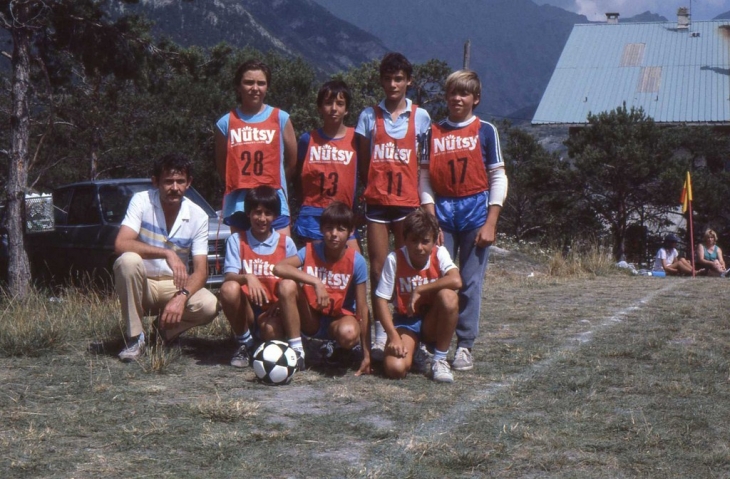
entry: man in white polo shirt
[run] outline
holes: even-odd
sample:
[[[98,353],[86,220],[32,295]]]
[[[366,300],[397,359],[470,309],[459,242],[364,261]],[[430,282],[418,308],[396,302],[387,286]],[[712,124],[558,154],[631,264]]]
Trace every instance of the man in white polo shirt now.
[[[211,322],[218,313],[218,299],[204,287],[207,277],[208,219],[202,208],[183,196],[192,181],[190,173],[191,163],[184,155],[170,153],[154,163],[152,181],[155,188],[133,195],[115,242],[115,252],[121,255],[114,264],[115,286],[121,302],[122,315],[127,327],[126,347],[118,356],[123,361],[136,360],[145,353],[145,337],[141,319],[146,314],[158,314],[158,325],[163,341],[171,341],[190,328]],[[188,274],[188,262],[192,254],[193,273]]]

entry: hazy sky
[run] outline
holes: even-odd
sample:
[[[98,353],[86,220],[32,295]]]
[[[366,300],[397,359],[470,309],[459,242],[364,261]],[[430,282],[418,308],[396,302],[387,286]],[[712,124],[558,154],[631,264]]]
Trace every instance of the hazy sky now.
[[[676,17],[677,8],[682,6],[691,7],[693,20],[710,20],[719,14],[730,11],[730,0],[672,0],[535,0],[535,3],[542,4],[546,3],[558,6],[570,11],[585,15],[592,21],[605,20],[605,12],[619,12],[622,17],[629,17],[647,11],[660,14],[670,20]]]

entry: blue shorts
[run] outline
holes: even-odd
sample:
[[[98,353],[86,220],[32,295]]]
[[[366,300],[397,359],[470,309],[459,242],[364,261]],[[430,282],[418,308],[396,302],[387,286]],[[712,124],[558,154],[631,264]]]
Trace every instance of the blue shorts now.
[[[393,323],[396,329],[404,329],[413,332],[416,336],[420,338],[421,334],[422,325],[423,319],[420,315],[409,316],[398,314],[397,313],[393,315]]]
[[[321,315],[320,318],[320,322],[318,331],[312,335],[307,335],[311,338],[322,339],[329,339],[329,327],[337,318],[330,316]]]
[[[248,230],[251,226],[249,218],[244,212],[238,211],[227,217],[223,221],[224,224],[235,227],[241,230]],[[273,230],[279,230],[287,227],[290,223],[290,217],[286,215],[282,215],[277,217],[276,217],[272,223]]]
[[[304,241],[313,240],[323,240],[323,237],[320,226],[321,212],[318,214],[302,214],[301,211],[294,224],[293,231],[298,237]],[[355,231],[347,240],[357,239],[357,232]]]
[[[488,201],[489,197],[488,192],[483,192],[465,197],[440,197],[436,199],[435,206],[436,216],[439,222],[440,227],[446,230],[457,232],[471,231],[482,227],[486,221],[488,209]]]
[[[368,204],[366,207],[366,219],[373,222],[387,224],[398,222],[403,220],[408,214],[417,209],[418,208],[412,207],[389,206],[373,205]]]

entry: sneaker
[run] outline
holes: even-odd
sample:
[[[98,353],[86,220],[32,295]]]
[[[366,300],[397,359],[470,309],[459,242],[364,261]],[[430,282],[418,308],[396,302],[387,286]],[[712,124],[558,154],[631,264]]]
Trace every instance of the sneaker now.
[[[370,356],[372,361],[381,362],[384,360],[385,343],[386,343],[385,339],[380,340],[376,339],[371,348],[371,352]]]
[[[433,355],[429,352],[424,343],[420,343],[414,353],[413,362],[411,370],[417,374],[423,374],[427,372],[431,363]]]
[[[230,363],[231,366],[239,368],[244,368],[248,367],[251,363],[251,355],[248,348],[246,344],[240,344],[236,351],[232,357]]]
[[[471,352],[467,348],[459,347],[456,351],[452,365],[452,369],[459,371],[465,371],[473,369],[473,358]]]
[[[448,363],[445,359],[433,361],[431,368],[431,375],[432,379],[436,382],[447,383],[453,383],[454,380],[453,375],[451,368]]]
[[[305,354],[303,349],[295,349],[293,348],[296,354],[297,358],[297,370],[302,372],[305,368]]]
[[[322,360],[326,361],[332,358],[333,354],[334,354],[336,345],[335,341],[329,340],[325,340],[322,344],[319,349],[319,353]]]
[[[137,360],[143,356],[145,352],[146,347],[144,339],[140,337],[133,341],[135,343],[128,344],[126,348],[120,352],[118,356],[121,361],[125,362],[129,362]]]

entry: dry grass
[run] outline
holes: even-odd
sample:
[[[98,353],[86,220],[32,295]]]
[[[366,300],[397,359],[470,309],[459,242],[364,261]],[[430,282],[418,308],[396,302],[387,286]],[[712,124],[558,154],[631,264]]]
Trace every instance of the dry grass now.
[[[123,364],[116,360],[121,335],[114,300],[67,295],[59,304],[39,296],[25,305],[5,299],[0,330],[5,336],[0,363],[0,467],[3,478],[58,477],[374,477],[505,477],[607,477],[730,477],[730,433],[724,425],[730,420],[730,329],[724,304],[728,283],[719,279],[663,279],[599,273],[600,262],[584,260],[566,274],[526,276],[534,265],[513,276],[495,267],[488,273],[480,336],[474,350],[475,369],[457,374],[454,385],[439,385],[414,374],[399,382],[377,376],[355,378],[352,371],[310,370],[298,374],[288,387],[259,386],[251,370],[237,370],[226,365],[232,348],[223,319],[186,337],[156,375],[149,356],[138,364]],[[20,341],[7,313],[38,324]],[[85,348],[88,343],[103,345],[90,352]],[[42,349],[22,345],[47,344]]]

